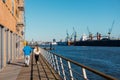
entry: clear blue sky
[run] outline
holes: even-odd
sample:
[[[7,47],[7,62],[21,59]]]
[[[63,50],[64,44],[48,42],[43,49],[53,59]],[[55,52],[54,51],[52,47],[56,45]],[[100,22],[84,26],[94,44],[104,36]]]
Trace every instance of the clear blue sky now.
[[[116,37],[120,36],[120,0],[25,0],[25,6],[26,24],[26,39],[29,40],[33,40],[31,39],[42,41],[52,41],[54,37],[58,42],[61,38],[62,39],[64,40],[66,36],[66,31],[67,29],[70,36],[73,32],[73,27],[74,27],[77,33],[77,38],[78,40],[83,33],[84,33],[88,35],[87,26],[89,27],[89,31],[93,33],[94,35],[98,32],[99,32],[104,35],[108,35],[107,34],[112,25],[113,20],[115,20],[114,26],[112,31],[111,34],[111,35]]]

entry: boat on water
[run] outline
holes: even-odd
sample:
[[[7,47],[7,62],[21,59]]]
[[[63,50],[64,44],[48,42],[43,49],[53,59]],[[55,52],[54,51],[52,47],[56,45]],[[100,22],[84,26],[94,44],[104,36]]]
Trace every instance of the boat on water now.
[[[110,35],[111,33],[114,22],[113,21],[112,26],[109,32],[108,31],[108,35],[104,35],[98,32],[94,35],[90,32],[89,31],[88,29],[89,35],[88,36],[85,34],[83,34],[79,40],[75,37],[78,37],[76,35],[76,31],[74,31],[74,40],[72,40],[73,38],[69,36],[68,32],[65,40],[65,42],[59,41],[61,42],[57,42],[59,46],[60,45],[64,45],[65,47],[65,45],[70,46],[70,45],[74,46],[72,45],[77,46],[101,46],[105,47],[103,46],[114,47],[120,47],[120,38],[117,38],[113,37]]]
[[[77,46],[102,46],[105,47],[103,46],[110,47],[120,47],[120,40],[118,39],[112,39],[106,38],[98,39],[100,38],[93,40],[95,39],[89,39],[85,36],[84,36],[80,39],[82,40],[70,42],[58,42],[57,41],[58,45],[68,46],[72,45]]]
[[[67,46],[69,44],[66,42],[57,42],[57,45],[63,46]]]
[[[120,40],[88,40],[84,41],[78,41],[73,44],[76,46],[103,46],[116,47],[120,47]]]
[[[102,46],[115,47],[120,47],[120,40],[118,39],[112,39],[108,36],[105,36],[105,38],[103,37],[102,39],[101,37],[98,33],[96,37],[98,39],[93,39],[93,38],[91,35],[88,39],[86,35],[84,35],[82,36],[80,41],[78,41],[74,42],[74,45],[77,46]]]
[[[57,45],[57,42],[52,42],[51,44],[53,45]]]

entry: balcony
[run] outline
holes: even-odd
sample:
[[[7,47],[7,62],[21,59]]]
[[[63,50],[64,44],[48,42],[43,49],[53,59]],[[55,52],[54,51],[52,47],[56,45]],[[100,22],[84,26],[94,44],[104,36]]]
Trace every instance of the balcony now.
[[[17,27],[24,27],[24,22],[17,22]]]
[[[24,24],[22,23],[17,23],[16,27],[16,31],[23,36],[24,34],[24,30],[23,32],[24,28]]]
[[[19,3],[18,5],[18,9],[21,11],[24,11],[24,4],[23,3]]]

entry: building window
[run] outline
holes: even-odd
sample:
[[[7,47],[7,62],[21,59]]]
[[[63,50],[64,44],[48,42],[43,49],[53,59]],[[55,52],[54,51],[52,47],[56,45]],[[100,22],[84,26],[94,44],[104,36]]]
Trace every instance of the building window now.
[[[12,13],[14,16],[14,0],[12,0]]]
[[[7,0],[3,0],[4,4],[6,1]]]
[[[17,0],[18,5],[19,4],[19,0]]]
[[[16,14],[17,18],[19,17],[18,12],[18,10],[16,10]]]

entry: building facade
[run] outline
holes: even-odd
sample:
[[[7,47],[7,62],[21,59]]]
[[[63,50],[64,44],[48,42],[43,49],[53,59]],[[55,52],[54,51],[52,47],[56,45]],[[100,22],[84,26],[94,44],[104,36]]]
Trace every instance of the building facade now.
[[[24,20],[25,22],[24,17],[24,0],[0,0],[0,72],[7,64],[8,63],[18,58],[22,57],[22,51],[23,43],[22,43],[24,39],[24,31],[25,25],[23,24],[25,24]]]

